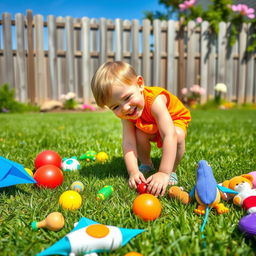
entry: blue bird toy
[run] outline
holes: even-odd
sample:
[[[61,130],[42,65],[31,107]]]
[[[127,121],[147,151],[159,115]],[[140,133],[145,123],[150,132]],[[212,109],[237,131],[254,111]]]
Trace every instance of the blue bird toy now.
[[[237,192],[218,185],[214,177],[211,166],[205,160],[201,160],[198,164],[197,173],[197,181],[195,186],[190,193],[190,197],[192,198],[194,197],[198,203],[198,207],[193,211],[196,213],[201,215],[205,215],[204,221],[201,227],[201,232],[203,232],[208,216],[210,208],[215,208],[218,214],[228,213],[229,209],[222,204],[224,203],[220,203],[221,197],[220,191],[225,193],[229,193],[236,194]]]

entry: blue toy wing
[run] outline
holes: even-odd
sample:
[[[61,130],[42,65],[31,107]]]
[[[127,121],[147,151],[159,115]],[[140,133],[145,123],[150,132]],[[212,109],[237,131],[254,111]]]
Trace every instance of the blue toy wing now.
[[[26,171],[22,165],[12,161],[0,156],[0,188],[3,187],[11,186],[13,185],[27,183],[36,183],[36,182]]]
[[[223,186],[217,185],[217,187],[221,192],[225,193],[234,194],[238,194],[238,192],[230,189]]]

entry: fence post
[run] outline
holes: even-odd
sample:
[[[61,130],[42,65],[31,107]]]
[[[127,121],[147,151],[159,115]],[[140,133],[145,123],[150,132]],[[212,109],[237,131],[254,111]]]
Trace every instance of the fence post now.
[[[28,46],[28,59],[27,63],[28,85],[28,96],[29,100],[31,103],[35,103],[35,78],[34,61],[33,42],[33,19],[32,12],[31,10],[27,10],[27,26]]]
[[[184,50],[184,27],[183,22],[181,19],[179,23],[178,41],[178,49],[179,53],[178,64],[178,86],[177,93],[178,97],[181,97],[181,89],[184,88],[185,84],[185,67]]]
[[[10,88],[15,88],[14,79],[14,71],[12,45],[12,41],[11,22],[11,16],[9,13],[5,13],[2,15],[3,25],[3,31],[4,51],[4,70],[5,82],[7,82],[9,84]]]

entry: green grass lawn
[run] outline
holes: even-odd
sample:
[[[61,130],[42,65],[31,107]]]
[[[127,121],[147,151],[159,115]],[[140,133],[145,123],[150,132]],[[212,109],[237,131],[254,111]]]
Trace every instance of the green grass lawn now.
[[[55,190],[37,189],[34,185],[24,184],[0,189],[0,255],[34,255],[53,244],[70,231],[82,215],[104,224],[127,228],[144,228],[145,232],[132,239],[126,246],[111,253],[104,253],[100,255],[123,255],[130,251],[136,251],[141,253],[145,256],[196,255],[253,255],[256,248],[254,239],[246,239],[237,228],[239,219],[247,213],[230,203],[225,203],[230,209],[229,213],[222,215],[217,215],[215,210],[211,210],[205,230],[205,246],[201,237],[200,228],[203,218],[193,213],[197,203],[192,203],[185,206],[179,202],[171,200],[167,196],[160,198],[163,210],[160,218],[152,222],[144,222],[136,217],[131,210],[132,203],[136,196],[136,192],[129,189],[127,181],[128,177],[122,157],[121,142],[121,126],[119,120],[108,112],[88,113],[0,114],[0,155],[32,169],[34,160],[37,154],[43,150],[50,149],[56,151],[63,157],[80,156],[88,150],[103,151],[107,152],[109,156],[109,162],[104,164],[81,162],[82,168],[79,172],[65,172],[65,182]],[[209,162],[213,169],[216,180],[220,182],[241,174],[256,170],[256,111],[244,110],[214,111],[203,111],[197,110],[192,112],[192,122],[189,128],[186,144],[186,153],[178,169],[179,183],[186,191],[190,191],[196,182],[196,163],[203,158]],[[79,180],[84,183],[85,189],[82,194],[83,200],[82,207],[76,211],[65,211],[58,204],[58,199],[62,192],[67,191],[74,180]],[[63,212],[66,222],[65,227],[58,232],[44,230],[32,231],[30,225],[33,220],[39,221],[45,218],[49,212],[58,211]],[[112,185],[115,190],[110,199],[101,202],[95,200],[97,191],[105,185]],[[159,164],[161,153],[154,145],[152,155],[155,166]]]

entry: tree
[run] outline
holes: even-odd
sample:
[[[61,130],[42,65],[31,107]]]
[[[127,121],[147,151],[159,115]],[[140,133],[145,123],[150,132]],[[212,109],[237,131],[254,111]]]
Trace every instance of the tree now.
[[[231,47],[235,43],[238,35],[241,29],[241,23],[252,23],[251,29],[253,30],[249,39],[249,45],[247,50],[251,52],[256,50],[256,21],[255,16],[254,9],[250,8],[245,4],[232,5],[232,0],[211,0],[212,3],[209,5],[207,10],[203,10],[202,6],[196,3],[197,0],[159,0],[159,3],[164,5],[166,10],[164,13],[158,11],[152,12],[149,11],[145,12],[145,17],[151,20],[156,19],[167,20],[171,18],[174,13],[177,13],[180,20],[182,20],[183,25],[186,25],[190,20],[194,20],[199,24],[204,21],[208,21],[212,32],[213,33],[217,34],[219,30],[219,22],[225,22],[230,23],[230,29],[229,40]]]

